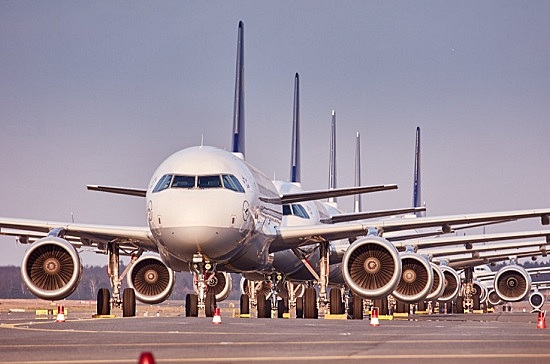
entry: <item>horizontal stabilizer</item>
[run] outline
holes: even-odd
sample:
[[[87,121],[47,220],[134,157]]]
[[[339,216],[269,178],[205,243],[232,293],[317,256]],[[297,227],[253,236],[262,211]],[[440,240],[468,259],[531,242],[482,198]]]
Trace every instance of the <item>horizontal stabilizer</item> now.
[[[260,198],[263,202],[278,204],[286,204],[293,203],[316,200],[332,197],[346,196],[351,195],[376,192],[397,189],[397,185],[393,184],[387,185],[366,186],[358,187],[341,188],[313,191],[307,191],[296,193],[290,193],[281,195],[279,198]]]
[[[88,190],[104,192],[118,194],[136,196],[141,197],[145,197],[146,195],[146,190],[129,188],[119,187],[106,186],[92,185],[87,185]]]

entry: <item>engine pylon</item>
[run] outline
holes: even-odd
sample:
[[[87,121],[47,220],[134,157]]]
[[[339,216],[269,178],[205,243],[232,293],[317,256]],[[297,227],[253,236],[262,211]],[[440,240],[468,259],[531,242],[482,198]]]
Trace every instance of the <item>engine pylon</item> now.
[[[537,328],[540,329],[546,329],[546,324],[545,319],[546,311],[539,311],[538,318]]]
[[[62,305],[58,305],[56,320],[55,322],[65,322],[64,306]]]

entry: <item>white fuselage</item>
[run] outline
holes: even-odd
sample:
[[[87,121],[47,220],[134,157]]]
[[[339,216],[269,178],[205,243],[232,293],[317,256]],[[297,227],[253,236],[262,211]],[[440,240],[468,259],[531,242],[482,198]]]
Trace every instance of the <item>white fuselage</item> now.
[[[270,265],[269,245],[275,236],[277,227],[281,224],[282,210],[280,205],[263,202],[261,198],[278,198],[277,190],[271,181],[235,154],[213,147],[202,146],[184,149],[168,157],[154,172],[146,193],[148,223],[162,258],[168,266],[175,270],[186,270],[194,254],[200,253],[207,260],[223,265],[226,270],[241,271],[261,270]]]

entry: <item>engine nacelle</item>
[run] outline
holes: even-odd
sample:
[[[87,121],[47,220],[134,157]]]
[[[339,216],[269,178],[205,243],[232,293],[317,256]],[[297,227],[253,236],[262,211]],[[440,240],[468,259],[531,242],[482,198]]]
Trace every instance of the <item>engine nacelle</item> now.
[[[446,302],[451,301],[455,299],[459,293],[460,289],[460,278],[457,272],[452,268],[444,265],[439,267],[443,273],[444,279],[444,287],[443,294],[437,300],[441,302]]]
[[[496,306],[503,302],[502,301],[501,299],[494,289],[492,289],[488,292],[487,301],[487,302],[493,306]]]
[[[344,255],[342,263],[342,269],[345,282],[354,293],[359,296],[366,299],[373,299],[385,297],[395,290],[401,278],[402,269],[399,254],[393,244],[380,237],[374,236],[370,236],[356,240],[352,245],[351,244]]]
[[[230,273],[222,272],[216,272],[215,274],[207,278],[206,282],[209,290],[213,290],[215,294],[216,298],[216,302],[224,301],[228,297],[231,292],[232,288],[232,279]]]
[[[432,287],[429,293],[424,299],[429,301],[437,299],[443,294],[445,287],[445,278],[443,273],[439,266],[431,262],[430,263],[433,273],[433,282]]]
[[[531,289],[531,277],[525,269],[517,265],[509,265],[500,269],[497,273],[494,279],[494,288],[496,292],[503,301],[510,302],[517,302],[523,300],[529,293]]]
[[[37,241],[28,248],[24,256],[21,267],[22,279],[32,294],[42,299],[49,300],[59,300],[67,297],[74,292],[80,281],[82,276],[82,266],[79,255],[75,248],[66,240],[56,237],[52,237],[48,236]]]
[[[487,300],[488,296],[488,290],[486,286],[478,281],[473,281],[474,291],[475,289],[476,294],[478,293],[480,301],[480,302],[484,302]]]
[[[542,293],[541,293],[537,290],[536,290],[530,294],[529,298],[529,302],[534,312],[535,311],[540,311],[545,302],[545,299]]]
[[[143,256],[136,261],[129,270],[127,277],[127,285],[135,290],[136,299],[147,304],[156,304],[162,302],[168,298],[172,292],[175,282],[174,271],[166,266],[159,257],[151,256]]]
[[[392,295],[399,301],[407,303],[414,303],[423,301],[430,292],[434,281],[433,271],[428,260],[418,254],[410,252],[404,252],[400,254],[402,269],[402,273],[401,278],[396,288],[393,292]]]

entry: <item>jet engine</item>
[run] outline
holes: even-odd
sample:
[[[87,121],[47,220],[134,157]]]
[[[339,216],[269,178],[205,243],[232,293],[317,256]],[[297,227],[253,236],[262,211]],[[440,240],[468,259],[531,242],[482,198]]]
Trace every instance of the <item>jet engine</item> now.
[[[540,293],[537,289],[529,295],[529,302],[534,311],[540,311],[545,302],[545,299],[542,293]]]
[[[446,302],[454,300],[458,294],[460,289],[460,278],[457,272],[452,268],[444,265],[439,267],[443,273],[444,279],[444,287],[443,294],[437,299],[441,302]]]
[[[517,265],[509,265],[500,269],[497,273],[494,279],[494,289],[501,299],[507,302],[517,302],[523,300],[529,293],[531,289],[531,277],[525,269]]]
[[[82,266],[79,255],[74,247],[67,241],[58,237],[48,236],[37,241],[28,248],[24,256],[21,267],[22,278],[25,283],[32,294],[42,299],[49,300],[55,300],[64,299],[74,292],[80,281],[82,276]]]
[[[492,289],[488,292],[487,301],[487,302],[493,306],[496,306],[503,302],[502,301],[501,299],[494,289]]]
[[[476,293],[479,292],[479,298],[480,302],[484,302],[487,300],[488,296],[488,290],[486,286],[478,281],[474,281],[473,284]]]
[[[429,301],[437,299],[443,294],[445,287],[445,278],[443,273],[439,266],[431,262],[430,263],[433,273],[434,280],[433,278],[433,283],[431,289],[429,293],[426,297],[425,300]]]
[[[172,292],[175,282],[174,271],[166,266],[159,257],[151,256],[144,256],[137,260],[130,269],[127,276],[127,283],[129,287],[134,289],[136,298],[141,302],[148,304],[154,304],[162,302],[168,298]]]
[[[343,257],[342,268],[345,282],[354,293],[359,296],[366,299],[372,299],[385,297],[395,290],[401,278],[402,269],[399,254],[393,244],[380,237],[374,236],[369,236],[357,240],[349,246]]]
[[[206,282],[209,289],[214,291],[216,298],[216,302],[224,301],[228,297],[231,292],[232,288],[232,279],[230,273],[222,272],[217,272],[209,277]]]
[[[407,303],[416,303],[424,300],[432,288],[434,277],[432,268],[428,260],[418,254],[410,252],[404,252],[400,254],[402,269],[402,273],[401,278],[396,288],[393,292],[392,295],[399,301]]]

